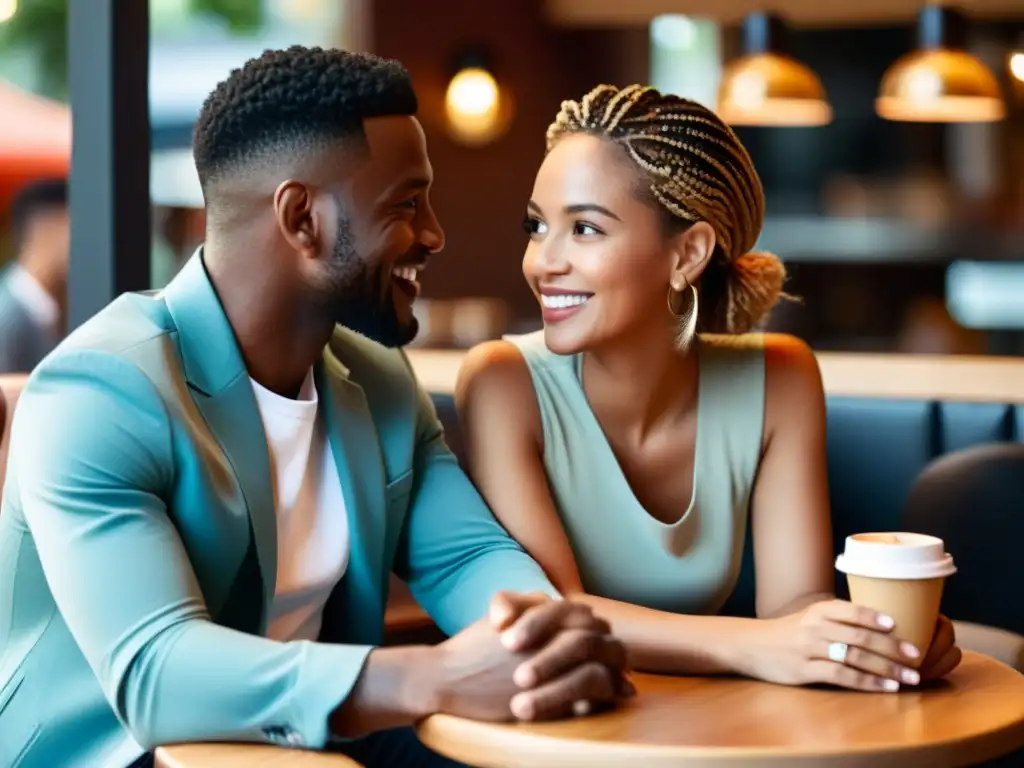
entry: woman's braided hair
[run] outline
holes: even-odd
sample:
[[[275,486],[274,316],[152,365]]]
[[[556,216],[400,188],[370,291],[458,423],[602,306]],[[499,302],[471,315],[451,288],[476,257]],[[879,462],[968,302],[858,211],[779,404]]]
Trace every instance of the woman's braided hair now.
[[[649,191],[667,214],[674,229],[704,220],[713,228],[717,241],[716,250],[701,279],[701,299],[697,330],[714,333],[745,333],[764,321],[781,296],[786,273],[782,262],[770,253],[751,252],[762,227],[765,205],[762,185],[750,158],[737,136],[716,114],[696,102],[635,84],[621,89],[601,84],[578,101],[564,101],[556,118],[547,130],[547,151],[567,134],[584,133],[605,137],[622,147],[650,181]]]

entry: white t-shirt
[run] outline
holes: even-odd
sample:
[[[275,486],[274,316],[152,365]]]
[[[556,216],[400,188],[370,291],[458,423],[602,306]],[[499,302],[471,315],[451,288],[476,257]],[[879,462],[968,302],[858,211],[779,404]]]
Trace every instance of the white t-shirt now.
[[[276,507],[278,563],[275,594],[270,611],[268,637],[279,641],[315,640],[319,634],[324,606],[331,592],[345,573],[349,555],[349,533],[345,503],[334,457],[318,411],[318,397],[311,371],[307,376],[297,399],[286,398],[266,389],[256,382],[252,384],[266,435]]]
[[[347,514],[334,456],[318,413],[318,394],[310,371],[296,400],[280,396],[251,381],[266,435],[271,470],[277,521],[278,564],[275,595],[271,607],[268,637],[278,641],[316,640],[321,626],[323,609],[332,590],[344,575],[350,553]],[[125,768],[143,754],[143,749],[129,736],[104,763],[105,768]]]

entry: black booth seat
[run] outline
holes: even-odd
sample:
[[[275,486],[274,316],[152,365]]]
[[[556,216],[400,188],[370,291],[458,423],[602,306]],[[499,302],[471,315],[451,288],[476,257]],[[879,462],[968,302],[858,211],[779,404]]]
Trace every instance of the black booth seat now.
[[[855,532],[897,530],[903,528],[903,512],[914,483],[925,468],[938,457],[973,446],[1006,442],[1024,442],[1024,405],[1011,404],[898,400],[832,396],[828,398],[828,465],[835,548],[840,551],[845,537]],[[754,612],[754,576],[751,538],[748,534],[739,583],[725,611],[734,615],[752,616]],[[445,427],[448,443],[462,461],[464,447],[451,395],[435,394],[434,401]],[[837,577],[837,594],[846,595],[845,582]]]

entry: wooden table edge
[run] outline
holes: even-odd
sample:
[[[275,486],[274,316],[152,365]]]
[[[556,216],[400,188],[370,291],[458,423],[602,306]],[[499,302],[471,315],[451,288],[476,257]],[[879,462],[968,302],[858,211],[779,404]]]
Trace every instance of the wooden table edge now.
[[[154,749],[154,768],[276,768],[280,766],[295,766],[302,768],[364,768],[361,764],[346,755],[319,750],[299,749],[249,742],[198,742],[167,745]],[[200,753],[196,756],[188,755],[183,759],[177,756],[181,751]]]
[[[567,741],[541,734],[501,731],[501,738],[467,738],[452,750],[449,737],[434,738],[429,721],[416,726],[417,735],[426,746],[451,759],[481,768],[531,768],[546,756],[556,752],[573,753],[573,762],[559,761],[557,766],[577,765],[599,766],[622,765],[635,761],[644,768],[668,768],[678,766],[749,766],[753,764],[783,768],[790,766],[861,766],[870,764],[873,768],[904,768],[912,763],[937,768],[958,768],[1005,756],[1024,747],[1024,722],[977,734],[970,738],[903,746],[874,745],[840,750],[821,750],[799,752],[783,747],[722,747],[635,745],[619,742]],[[513,758],[497,762],[480,762],[481,753],[499,753]],[[530,749],[524,750],[524,742],[531,742]]]
[[[154,764],[155,768],[187,768],[180,763],[176,759],[169,751],[169,747],[159,747],[154,750]]]
[[[391,632],[430,627],[434,625],[433,619],[417,604],[409,605],[388,606],[385,616],[385,630]]]
[[[869,764],[873,768],[903,768],[911,758],[919,765],[926,757],[929,768],[954,768],[1004,756],[1024,747],[1024,719],[1004,724],[963,737],[918,744],[896,745],[865,745],[842,749],[823,749],[817,746],[811,751],[794,751],[794,747],[722,746],[632,744],[625,742],[592,741],[535,733],[522,729],[489,726],[446,715],[434,715],[416,724],[415,729],[421,741],[436,752],[461,762],[486,768],[516,768],[538,765],[538,761],[554,753],[573,753],[573,760],[558,765],[626,765],[630,761],[642,761],[643,768],[657,768],[681,765],[748,766],[755,762],[759,766],[813,766],[824,760],[829,768]],[[1022,674],[999,660],[969,651],[963,651],[966,658],[979,657],[1017,675]],[[509,760],[481,762],[479,757],[488,754],[500,754]],[[452,729],[459,734],[457,748],[451,749]],[[446,732],[438,733],[440,724]]]

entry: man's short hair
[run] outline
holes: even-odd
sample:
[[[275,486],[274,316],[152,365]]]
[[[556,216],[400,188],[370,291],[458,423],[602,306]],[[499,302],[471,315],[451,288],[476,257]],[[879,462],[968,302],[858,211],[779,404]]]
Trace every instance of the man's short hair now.
[[[199,179],[205,194],[209,184],[229,173],[243,170],[251,163],[290,152],[306,154],[330,142],[349,137],[363,138],[363,120],[374,117],[415,115],[418,103],[407,71],[399,62],[367,54],[315,47],[294,46],[283,50],[269,50],[232,72],[206,99],[195,126],[193,152]]]
[[[68,185],[66,179],[44,179],[29,183],[20,189],[12,201],[10,209],[11,235],[11,245],[15,255],[22,246],[25,235],[33,219],[37,216],[59,210],[66,210],[68,206]]]

